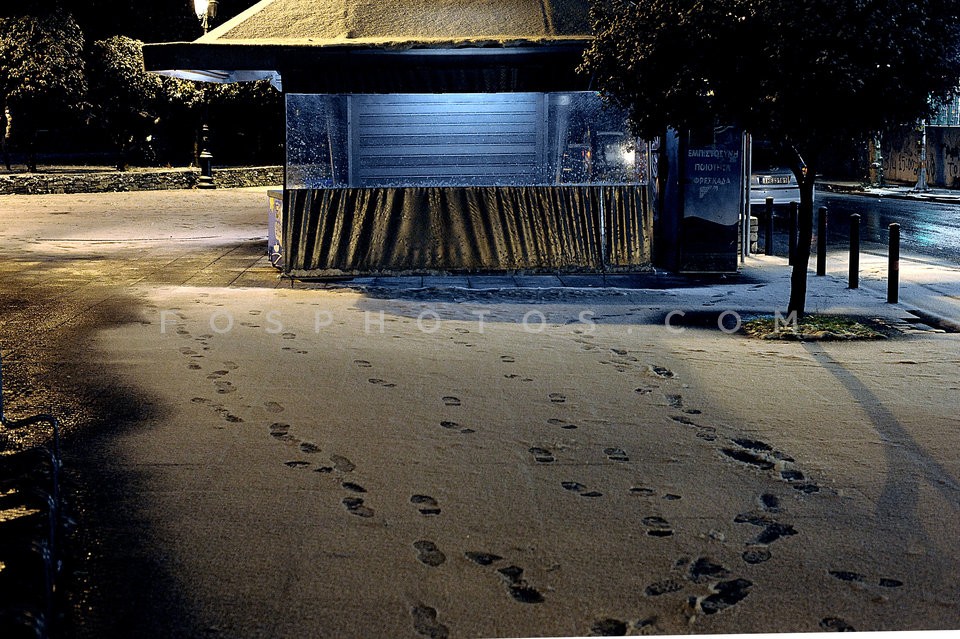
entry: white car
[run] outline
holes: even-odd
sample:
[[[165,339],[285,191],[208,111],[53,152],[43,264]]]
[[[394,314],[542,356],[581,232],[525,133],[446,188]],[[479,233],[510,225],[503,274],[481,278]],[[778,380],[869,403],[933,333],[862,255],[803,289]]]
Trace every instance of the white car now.
[[[799,202],[800,198],[799,186],[791,169],[775,168],[755,169],[751,172],[750,185],[750,206],[764,206],[767,197],[772,197],[774,205],[779,206],[788,204],[794,201]]]
[[[800,198],[799,186],[792,170],[783,167],[782,161],[773,150],[770,144],[760,141],[753,141],[751,156],[750,201],[751,206],[763,207],[767,197],[772,197],[775,206],[780,207],[785,206],[794,201],[799,202]]]

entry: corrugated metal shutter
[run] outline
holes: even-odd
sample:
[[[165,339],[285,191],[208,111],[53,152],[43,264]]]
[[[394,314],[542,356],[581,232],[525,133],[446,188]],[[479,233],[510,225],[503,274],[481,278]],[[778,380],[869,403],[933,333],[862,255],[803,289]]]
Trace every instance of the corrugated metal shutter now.
[[[351,96],[350,105],[351,184],[361,187],[423,185],[425,180],[434,186],[505,185],[534,184],[540,182],[544,156],[545,120],[542,94],[518,93],[514,94],[424,94]]]

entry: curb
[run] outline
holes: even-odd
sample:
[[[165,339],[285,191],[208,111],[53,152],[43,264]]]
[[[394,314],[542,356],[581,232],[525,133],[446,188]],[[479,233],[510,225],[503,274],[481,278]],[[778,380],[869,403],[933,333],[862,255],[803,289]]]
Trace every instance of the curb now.
[[[920,201],[926,201],[942,203],[960,203],[960,191],[953,193],[946,193],[933,190],[926,192],[914,192],[911,187],[892,187],[886,188],[866,187],[859,185],[851,185],[831,183],[818,183],[818,188],[823,191],[831,193],[855,195],[880,199],[898,199]]]

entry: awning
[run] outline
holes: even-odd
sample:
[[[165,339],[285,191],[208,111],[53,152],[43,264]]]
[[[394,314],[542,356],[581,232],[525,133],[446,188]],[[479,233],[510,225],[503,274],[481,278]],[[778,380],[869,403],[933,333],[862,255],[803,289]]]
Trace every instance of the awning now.
[[[575,73],[590,39],[587,0],[396,0],[389,2],[370,0],[265,0],[193,42],[150,44],[143,46],[146,70],[187,79],[221,82],[269,79],[289,93],[478,92],[578,90],[588,88],[589,80]]]

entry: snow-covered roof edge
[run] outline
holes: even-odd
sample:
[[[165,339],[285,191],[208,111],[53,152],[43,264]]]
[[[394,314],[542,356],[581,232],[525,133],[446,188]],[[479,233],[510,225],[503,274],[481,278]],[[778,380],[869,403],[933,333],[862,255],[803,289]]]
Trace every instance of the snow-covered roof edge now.
[[[276,1],[274,0],[260,0],[260,1],[202,36],[194,42],[205,43],[216,42],[220,40],[222,36],[231,31],[237,26],[253,16],[259,13],[269,5]]]
[[[191,43],[154,43],[144,46],[144,65],[147,70],[166,75],[218,82],[235,82],[256,77],[269,78],[279,87],[280,78],[298,78],[291,86],[307,85],[303,90],[325,92],[330,90],[404,92],[410,86],[429,91],[489,91],[552,90],[569,85],[583,85],[574,73],[593,35],[583,33],[585,0],[445,0],[396,0],[391,4],[376,5],[377,0],[263,0]],[[345,23],[366,15],[377,6],[389,7],[392,12],[418,7],[426,20],[423,29],[409,27],[418,24],[411,12],[404,26],[395,26],[388,15],[372,17],[362,28],[342,30]],[[321,71],[323,76],[338,77],[337,82],[301,81]],[[446,23],[437,8],[448,5],[457,11]],[[348,19],[345,14],[350,7],[363,9]],[[491,33],[496,30],[515,32],[500,36]],[[559,31],[553,21],[566,22]],[[224,36],[243,26],[232,38]],[[363,73],[369,80],[351,77]],[[323,37],[305,37],[321,33]]]
[[[376,46],[407,44],[411,46],[427,43],[461,43],[482,42],[486,44],[587,37],[591,35],[588,13],[588,0],[263,0],[197,39],[197,44],[233,43],[299,44],[321,46],[355,43]]]

